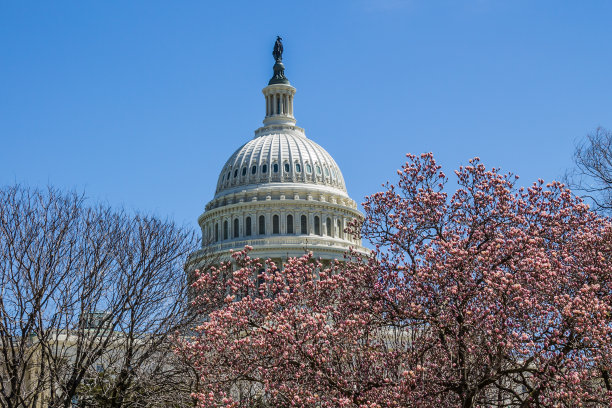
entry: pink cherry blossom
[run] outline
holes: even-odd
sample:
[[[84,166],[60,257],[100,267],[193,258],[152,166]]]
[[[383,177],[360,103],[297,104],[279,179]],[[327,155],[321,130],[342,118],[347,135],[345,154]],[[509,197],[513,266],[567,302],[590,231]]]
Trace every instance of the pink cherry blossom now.
[[[293,407],[546,407],[609,406],[612,402],[612,387],[609,379],[612,357],[612,223],[597,215],[560,183],[538,181],[528,188],[516,188],[517,177],[487,168],[476,158],[456,171],[457,189],[447,194],[448,179],[430,153],[419,156],[409,155],[399,172],[399,181],[366,198],[364,220],[351,224],[351,231],[371,241],[376,249],[367,260],[352,255],[331,265],[323,265],[311,254],[292,259],[282,266],[248,257],[249,248],[233,254],[234,261],[199,276],[193,287],[199,296],[194,306],[202,309],[203,318],[194,335],[179,344],[201,374],[202,388],[198,398],[202,407],[288,406]]]

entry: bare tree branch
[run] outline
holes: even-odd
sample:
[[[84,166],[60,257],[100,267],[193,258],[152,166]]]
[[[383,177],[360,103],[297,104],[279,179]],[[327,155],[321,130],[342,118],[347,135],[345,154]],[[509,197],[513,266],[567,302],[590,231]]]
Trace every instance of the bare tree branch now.
[[[593,203],[596,210],[609,214],[612,212],[612,132],[599,126],[594,132],[587,135],[585,140],[576,146],[574,157],[575,168],[569,172],[566,176],[568,183],[572,189],[583,194],[585,198],[589,199]]]
[[[196,249],[197,241],[194,232],[168,221],[100,206],[89,207],[81,194],[60,192],[52,188],[43,191],[14,186],[0,189],[0,407],[71,407],[74,402],[112,407],[169,406],[192,406],[191,392],[196,383],[181,359],[172,353],[171,337],[186,330],[192,325],[194,317],[189,304],[188,281],[183,268],[188,255]]]

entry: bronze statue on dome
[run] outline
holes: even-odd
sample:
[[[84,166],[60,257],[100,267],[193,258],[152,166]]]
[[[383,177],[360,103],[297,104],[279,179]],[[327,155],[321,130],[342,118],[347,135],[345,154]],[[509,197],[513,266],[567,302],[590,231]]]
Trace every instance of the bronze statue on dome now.
[[[277,36],[276,42],[275,42],[272,54],[275,59],[275,63],[273,67],[274,73],[268,84],[270,85],[275,84],[289,84],[289,80],[285,77],[284,70],[285,68],[282,62],[283,46],[281,37]]]
[[[280,62],[282,59],[283,47],[282,40],[283,39],[279,36],[278,35],[274,46],[273,53],[272,53],[276,61]]]

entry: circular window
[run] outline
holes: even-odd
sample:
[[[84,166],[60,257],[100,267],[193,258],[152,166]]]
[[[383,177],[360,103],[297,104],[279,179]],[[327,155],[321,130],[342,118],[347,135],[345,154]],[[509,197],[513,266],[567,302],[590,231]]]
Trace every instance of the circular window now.
[[[310,164],[307,163],[305,166],[306,170],[306,172],[310,174],[312,172],[312,168]]]
[[[296,163],[295,166],[296,172],[299,173],[301,172],[301,167],[299,163]]]
[[[285,163],[284,166],[284,170],[286,173],[290,172],[290,167],[288,163]]]
[[[263,164],[262,167],[262,173],[267,173],[267,164]]]

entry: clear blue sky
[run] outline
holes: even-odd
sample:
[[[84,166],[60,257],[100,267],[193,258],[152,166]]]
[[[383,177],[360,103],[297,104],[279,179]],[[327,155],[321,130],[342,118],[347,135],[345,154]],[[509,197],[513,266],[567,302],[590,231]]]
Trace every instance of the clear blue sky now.
[[[218,172],[234,150],[251,138],[263,119],[264,101],[261,91],[272,74],[272,47],[277,33],[284,38],[286,74],[296,88],[295,115],[308,136],[328,150],[340,165],[352,197],[359,202],[388,179],[393,179],[407,152],[432,151],[448,172],[477,155],[487,164],[520,174],[522,183],[559,178],[570,165],[574,143],[598,125],[612,128],[612,1],[430,1],[420,0],[288,1],[150,1],[1,2],[0,11],[0,182],[84,190],[92,199],[166,216],[195,227],[197,218],[214,193]]]

